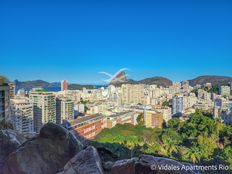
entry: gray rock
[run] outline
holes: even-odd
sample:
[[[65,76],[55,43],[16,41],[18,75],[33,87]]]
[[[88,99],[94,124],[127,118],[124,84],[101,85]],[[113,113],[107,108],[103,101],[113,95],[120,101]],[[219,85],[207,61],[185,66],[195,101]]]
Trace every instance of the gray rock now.
[[[3,172],[3,167],[6,160],[9,154],[16,150],[20,145],[26,141],[26,139],[21,135],[12,130],[8,129],[9,130],[0,130],[0,174]]]
[[[139,159],[135,158],[124,160],[117,161],[113,166],[111,172],[111,174],[144,174],[199,174],[199,172],[197,171],[189,171],[183,170],[182,166],[185,164],[178,162],[177,161],[165,158],[150,156],[152,155],[142,155],[138,158]],[[163,167],[162,169],[160,168]]]
[[[138,160],[138,158],[130,158],[132,159],[127,159],[116,161],[113,166],[111,172],[111,174],[135,174],[135,164]]]
[[[103,167],[104,171],[111,171],[112,168],[114,164],[114,162],[109,161],[107,162],[103,162]]]
[[[41,130],[39,136],[26,142],[22,145],[14,152],[10,154],[5,165],[4,174],[54,174],[62,169],[65,164],[77,153],[82,149],[82,145],[73,135],[69,133],[69,131],[62,127],[58,125],[51,123],[47,123]]]
[[[100,157],[99,156],[97,150],[92,146],[88,146],[87,148],[81,151],[66,164],[63,171],[58,174],[103,174]]]

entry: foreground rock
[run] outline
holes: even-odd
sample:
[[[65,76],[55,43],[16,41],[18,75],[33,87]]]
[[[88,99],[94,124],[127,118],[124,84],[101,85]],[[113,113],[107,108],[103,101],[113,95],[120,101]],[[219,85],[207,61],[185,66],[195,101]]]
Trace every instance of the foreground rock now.
[[[66,164],[62,173],[61,171],[59,174],[103,174],[102,168],[101,165],[101,161],[97,151],[93,146],[88,146],[87,148],[81,151]]]
[[[187,171],[182,168],[183,164],[179,162],[169,159],[159,157],[155,157],[150,155],[142,155],[138,158],[134,158],[125,160],[121,160],[114,163],[113,168],[112,166],[111,174],[159,174],[199,174],[199,172],[195,171]],[[164,167],[166,166],[169,168],[164,169],[160,169],[160,167]]]
[[[26,141],[26,140],[23,136],[16,133],[15,131],[11,130],[0,130],[0,174],[3,172],[3,167],[6,160],[9,154],[17,149],[20,145]]]
[[[56,124],[48,123],[41,130],[39,136],[33,139],[26,142],[22,145],[14,153],[10,154],[6,162],[4,170],[4,174],[30,174],[28,173],[35,174],[53,174],[61,170],[66,163],[82,149],[82,144],[71,134],[64,128]]]

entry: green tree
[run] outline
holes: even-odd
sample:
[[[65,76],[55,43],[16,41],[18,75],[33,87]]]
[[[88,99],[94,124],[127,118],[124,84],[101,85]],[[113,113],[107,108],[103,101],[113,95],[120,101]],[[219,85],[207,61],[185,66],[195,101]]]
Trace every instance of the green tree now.
[[[144,114],[142,113],[140,113],[137,118],[136,120],[138,125],[140,126],[144,126],[145,124]]]

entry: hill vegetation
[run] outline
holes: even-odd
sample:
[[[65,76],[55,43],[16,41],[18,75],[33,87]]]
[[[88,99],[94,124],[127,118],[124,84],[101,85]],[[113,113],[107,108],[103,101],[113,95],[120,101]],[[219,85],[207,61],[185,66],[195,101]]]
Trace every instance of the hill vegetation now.
[[[147,78],[140,80],[137,81],[132,79],[129,79],[125,82],[114,83],[114,85],[119,86],[121,86],[123,84],[141,84],[152,85],[156,85],[160,86],[167,87],[172,85],[172,81],[170,79],[163,77],[150,77],[152,78]]]
[[[213,85],[227,85],[232,82],[232,77],[222,76],[201,76],[197,77],[191,80],[189,80],[189,84],[192,86],[194,86],[198,84],[202,85],[207,83],[211,83]]]
[[[230,169],[232,169],[232,127],[224,124],[217,120],[215,121],[206,114],[199,111],[191,115],[191,117],[187,122],[182,122],[177,118],[171,119],[169,122],[167,127],[163,129],[153,128],[147,128],[143,126],[134,126],[130,124],[118,125],[111,129],[104,129],[95,139],[96,142],[106,144],[108,149],[110,149],[125,158],[125,147],[131,151],[127,153],[128,157],[136,156],[141,153],[151,154],[157,156],[162,156],[171,158],[180,161],[188,162],[196,164],[212,165],[215,164],[225,164],[230,165]],[[119,153],[121,149],[122,153]]]

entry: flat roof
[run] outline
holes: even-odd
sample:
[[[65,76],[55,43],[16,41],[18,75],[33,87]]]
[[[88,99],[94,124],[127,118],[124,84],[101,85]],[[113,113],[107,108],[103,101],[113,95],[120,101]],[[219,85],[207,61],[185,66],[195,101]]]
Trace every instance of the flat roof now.
[[[90,121],[97,118],[101,118],[104,116],[101,114],[95,114],[93,115],[83,116],[71,121],[70,122],[72,126],[78,124],[83,123],[87,121]]]

